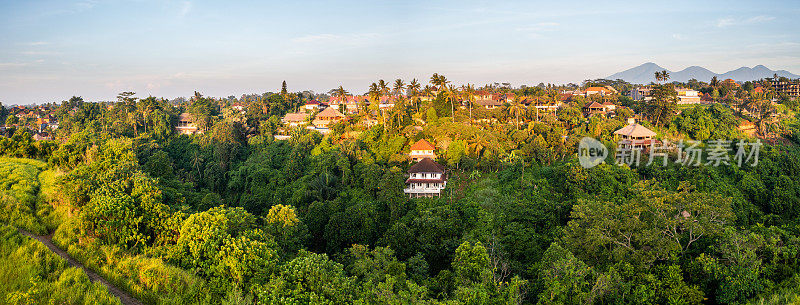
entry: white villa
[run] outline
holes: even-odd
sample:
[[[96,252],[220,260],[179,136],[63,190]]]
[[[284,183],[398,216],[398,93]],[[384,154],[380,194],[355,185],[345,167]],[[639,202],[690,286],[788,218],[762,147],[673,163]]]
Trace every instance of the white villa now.
[[[682,88],[675,88],[678,100],[678,104],[698,104],[701,102],[701,98],[698,94],[698,91],[690,89]]]
[[[424,158],[419,162],[412,166],[408,171],[410,175],[406,182],[408,186],[403,192],[411,198],[431,197],[440,196],[447,183],[444,172],[444,167],[435,162],[429,158]]]

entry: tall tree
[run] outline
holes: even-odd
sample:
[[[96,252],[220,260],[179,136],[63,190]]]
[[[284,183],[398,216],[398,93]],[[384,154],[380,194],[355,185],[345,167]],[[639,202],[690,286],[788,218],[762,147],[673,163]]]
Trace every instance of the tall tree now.
[[[415,78],[413,79],[412,79],[407,88],[408,88],[408,94],[412,101],[415,105],[416,106],[416,110],[419,111],[420,102],[419,97],[421,88],[421,84]]]
[[[135,92],[121,92],[117,97],[118,101],[122,106],[125,110],[125,117],[126,123],[132,126],[134,130],[134,136],[138,136],[138,114],[136,105],[138,98],[134,98]]]

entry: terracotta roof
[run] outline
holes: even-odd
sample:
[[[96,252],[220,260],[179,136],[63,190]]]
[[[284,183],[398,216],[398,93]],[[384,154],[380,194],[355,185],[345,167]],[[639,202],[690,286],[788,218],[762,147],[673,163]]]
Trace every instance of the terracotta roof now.
[[[483,106],[498,106],[502,105],[502,103],[496,100],[488,99],[479,99],[475,101],[477,102],[476,103]]]
[[[591,91],[607,92],[611,92],[611,91],[604,87],[589,87],[585,90],[586,92]]]
[[[192,121],[193,119],[191,115],[192,114],[186,113],[181,113],[179,116],[179,120],[184,121]]]
[[[408,169],[408,173],[420,173],[424,172],[429,173],[443,173],[445,168],[429,158],[425,158]]]
[[[322,111],[318,114],[317,115],[318,119],[319,117],[328,118],[341,117],[345,117],[342,113],[332,107],[328,107]]]
[[[308,114],[304,113],[288,113],[284,116],[283,120],[287,122],[300,122],[305,121],[308,116]]]
[[[631,137],[651,137],[656,135],[656,133],[637,123],[633,123],[622,128],[614,132],[614,134],[621,135],[625,135]]]
[[[318,105],[322,104],[318,101],[316,100],[313,100],[309,101],[305,104],[308,105]]]
[[[434,145],[433,145],[424,139],[421,139],[415,143],[411,146],[411,150],[435,150],[435,149]]]
[[[603,105],[597,102],[594,102],[584,108],[590,108],[588,109],[595,108],[606,108]]]

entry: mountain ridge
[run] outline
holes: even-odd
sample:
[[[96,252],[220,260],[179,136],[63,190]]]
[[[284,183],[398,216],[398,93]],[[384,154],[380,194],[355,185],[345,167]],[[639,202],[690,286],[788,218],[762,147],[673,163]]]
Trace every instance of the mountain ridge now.
[[[701,66],[690,66],[678,71],[672,71],[662,67],[652,62],[648,62],[638,66],[619,72],[613,74],[605,78],[612,80],[621,79],[633,84],[647,84],[655,81],[654,72],[667,70],[665,71],[669,72],[670,81],[686,82],[693,78],[701,81],[708,82],[713,76],[717,76],[720,81],[726,79],[732,79],[736,81],[751,81],[771,77],[776,74],[780,77],[796,78],[800,78],[800,76],[784,70],[772,70],[763,65],[757,65],[751,68],[745,66],[723,73],[716,73],[708,69]]]

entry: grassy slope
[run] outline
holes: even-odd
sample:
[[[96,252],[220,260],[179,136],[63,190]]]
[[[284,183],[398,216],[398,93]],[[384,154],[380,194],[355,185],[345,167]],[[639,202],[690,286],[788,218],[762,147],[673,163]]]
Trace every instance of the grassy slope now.
[[[5,304],[121,304],[119,300],[108,292],[101,283],[91,283],[87,275],[80,269],[69,267],[66,261],[61,258],[39,242],[18,233],[16,228],[10,226],[2,225],[0,229],[0,305]]]

